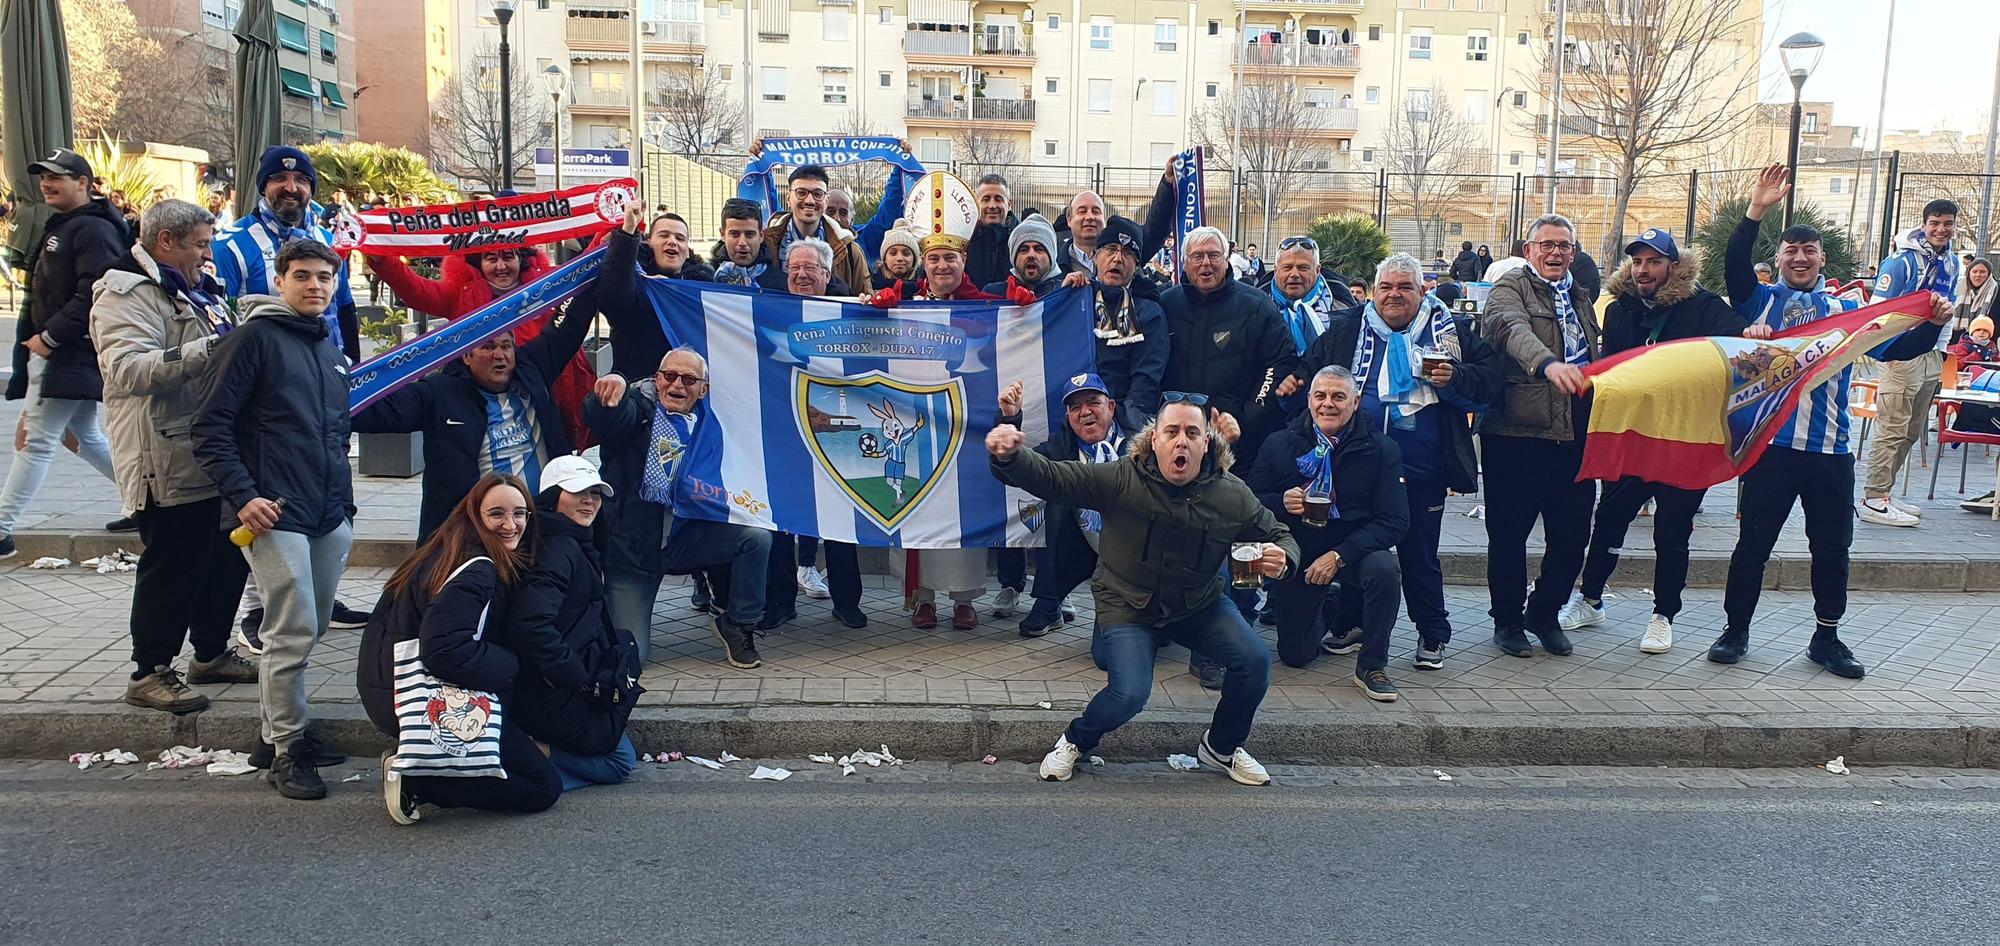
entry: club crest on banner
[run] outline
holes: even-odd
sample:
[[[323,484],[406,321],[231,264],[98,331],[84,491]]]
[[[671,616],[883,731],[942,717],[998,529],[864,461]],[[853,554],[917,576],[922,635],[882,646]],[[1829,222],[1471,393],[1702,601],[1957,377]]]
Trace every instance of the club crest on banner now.
[[[1043,500],[1018,500],[1018,516],[1021,523],[1028,531],[1033,532],[1039,531],[1044,521],[1046,505]]]
[[[1729,393],[1724,405],[1731,458],[1740,462],[1752,444],[1761,442],[1794,390],[1811,372],[1812,367],[1841,344],[1846,333],[1832,332],[1825,335],[1791,340],[1761,341],[1730,338],[1712,339],[1726,357],[1731,375]]]
[[[795,420],[817,462],[859,512],[890,534],[924,503],[947,473],[964,439],[967,413],[963,383],[958,377],[936,385],[905,382],[878,371],[847,378],[822,378],[794,369]]]

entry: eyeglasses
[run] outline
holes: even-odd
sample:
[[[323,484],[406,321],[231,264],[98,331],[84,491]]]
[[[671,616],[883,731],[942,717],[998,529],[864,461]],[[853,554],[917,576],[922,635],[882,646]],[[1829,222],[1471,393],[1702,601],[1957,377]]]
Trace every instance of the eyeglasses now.
[[[1545,252],[1566,254],[1574,251],[1578,248],[1578,244],[1569,242],[1549,241],[1537,241],[1527,243],[1526,245],[1538,248]]]
[[[1315,253],[1320,249],[1314,239],[1306,236],[1295,236],[1284,239],[1279,245],[1280,252],[1303,247]]]
[[[656,377],[662,386],[670,388],[678,384],[685,384],[690,387],[705,381],[705,378],[693,374],[669,371],[656,371]]]
[[[824,200],[827,196],[829,192],[824,189],[800,189],[796,188],[791,191],[793,197],[797,199],[816,200]]]
[[[1206,407],[1209,402],[1208,396],[1203,394],[1172,391],[1167,391],[1162,394],[1162,404],[1186,403],[1198,407]]]

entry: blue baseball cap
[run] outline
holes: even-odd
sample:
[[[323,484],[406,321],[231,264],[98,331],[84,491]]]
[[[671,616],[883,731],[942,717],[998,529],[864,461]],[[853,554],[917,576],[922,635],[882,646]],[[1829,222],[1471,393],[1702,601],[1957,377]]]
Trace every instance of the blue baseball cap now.
[[[1668,230],[1657,228],[1648,228],[1625,247],[1625,255],[1631,255],[1636,248],[1645,247],[1653,249],[1671,261],[1678,262],[1681,254],[1672,235]]]
[[[1103,394],[1107,397],[1111,396],[1108,388],[1100,376],[1094,373],[1082,373],[1070,377],[1066,382],[1062,390],[1061,401],[1066,405],[1069,398],[1077,393],[1093,391]]]

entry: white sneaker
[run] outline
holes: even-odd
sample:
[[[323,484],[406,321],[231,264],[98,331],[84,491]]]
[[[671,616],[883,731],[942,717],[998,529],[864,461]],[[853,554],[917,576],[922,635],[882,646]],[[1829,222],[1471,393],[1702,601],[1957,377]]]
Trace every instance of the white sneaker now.
[[[1921,519],[1924,511],[1921,505],[1893,497],[1888,497],[1887,502],[1891,507],[1911,517]]]
[[[1244,785],[1261,786],[1270,783],[1270,777],[1264,767],[1239,746],[1226,761],[1210,748],[1208,742],[1208,734],[1205,730],[1197,751],[1199,762],[1222,769],[1232,780]]]
[[[802,566],[798,568],[797,583],[803,594],[808,598],[820,600],[829,598],[830,594],[823,575],[817,568],[810,566]]]
[[[1017,611],[1020,594],[1017,590],[1003,586],[995,595],[991,611],[993,617],[1010,617]]]
[[[1901,527],[1914,527],[1920,524],[1918,519],[1905,513],[1883,500],[1863,500],[1856,508],[1861,521],[1883,525]]]
[[[1604,622],[1604,611],[1601,603],[1593,606],[1580,594],[1575,594],[1558,617],[1559,626],[1566,631],[1571,631],[1586,627],[1600,625]]]
[[[1060,737],[1052,750],[1044,757],[1039,770],[1039,777],[1045,781],[1061,781],[1070,779],[1076,764],[1081,756],[1081,749],[1068,741],[1065,735]]]
[[[1673,627],[1671,618],[1656,613],[1651,616],[1639,649],[1646,654],[1666,654],[1671,648],[1673,639]]]

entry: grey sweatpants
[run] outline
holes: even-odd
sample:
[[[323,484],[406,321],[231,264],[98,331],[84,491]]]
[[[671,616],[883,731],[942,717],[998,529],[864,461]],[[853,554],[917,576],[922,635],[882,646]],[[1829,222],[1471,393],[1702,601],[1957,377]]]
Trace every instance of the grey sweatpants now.
[[[352,525],[344,521],[336,530],[316,538],[293,532],[274,531],[259,537],[244,553],[262,593],[265,612],[260,634],[266,649],[260,660],[259,691],[263,738],[281,751],[304,733],[310,720],[305,675],[309,654],[328,627],[336,593],[352,542]]]

